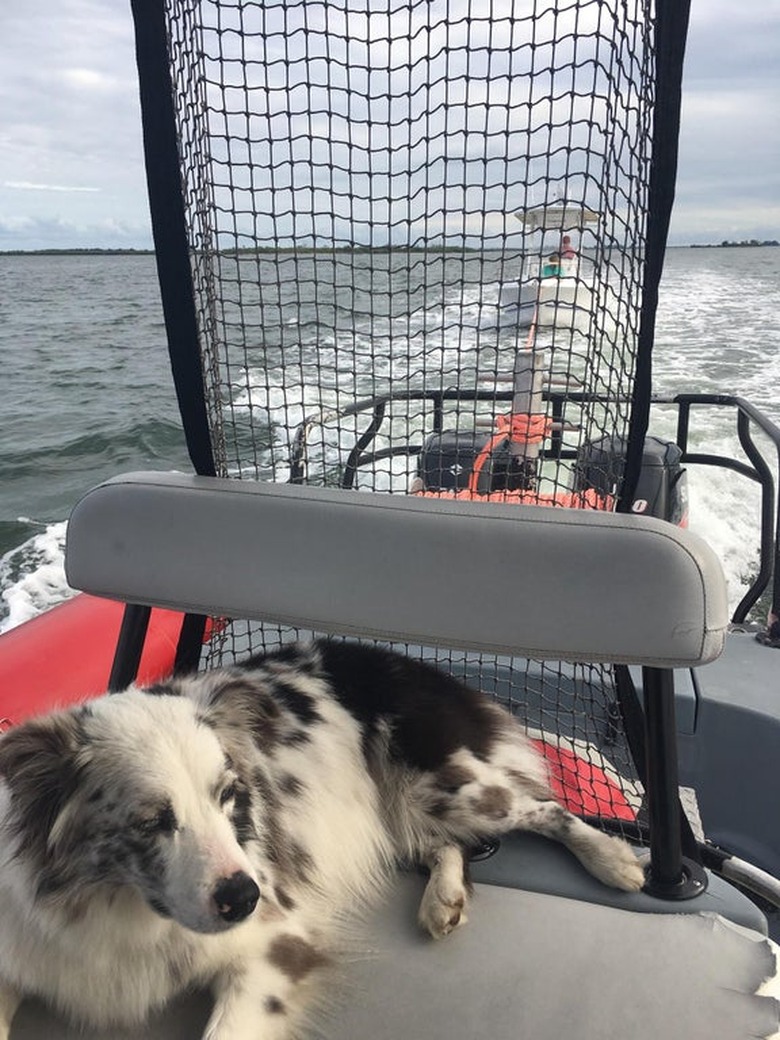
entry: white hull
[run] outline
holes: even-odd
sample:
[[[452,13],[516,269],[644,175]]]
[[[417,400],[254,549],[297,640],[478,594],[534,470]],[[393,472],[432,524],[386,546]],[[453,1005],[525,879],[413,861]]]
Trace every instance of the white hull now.
[[[482,328],[530,327],[535,320],[538,327],[570,327],[590,311],[593,303],[593,292],[590,284],[582,279],[574,276],[544,278],[523,283],[506,283],[501,286],[495,312],[485,314],[481,324]]]

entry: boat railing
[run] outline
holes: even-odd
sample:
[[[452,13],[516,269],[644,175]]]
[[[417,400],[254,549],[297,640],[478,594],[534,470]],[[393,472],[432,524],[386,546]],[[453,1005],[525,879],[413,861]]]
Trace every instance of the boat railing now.
[[[742,624],[769,588],[769,607],[780,605],[780,498],[780,428],[751,403],[738,395],[686,393],[674,395],[653,395],[653,408],[676,409],[676,442],[682,453],[682,466],[704,465],[732,471],[756,484],[760,492],[758,570],[732,614],[732,623]],[[408,389],[359,400],[343,409],[319,412],[295,430],[291,445],[289,482],[296,484],[308,484],[307,452],[313,429],[365,413],[369,420],[340,464],[335,469],[334,483],[345,489],[355,488],[358,473],[371,471],[378,464],[399,456],[416,457],[421,452],[425,435],[442,432],[453,417],[450,407],[464,405],[512,403],[512,390],[463,388],[434,390]],[[599,394],[548,389],[543,394],[552,422],[552,431],[540,453],[540,461],[576,461],[577,448],[565,444],[566,406],[580,406],[602,400]],[[695,414],[706,408],[732,412],[736,435],[746,458],[742,459],[694,445],[691,430]],[[373,447],[376,437],[396,407],[417,402],[430,405],[430,423],[423,436]]]
[[[652,404],[676,406],[677,410],[676,442],[683,452],[682,459],[683,464],[712,466],[730,470],[758,484],[761,496],[759,523],[760,527],[759,570],[732,615],[732,623],[742,624],[772,581],[771,603],[777,606],[780,602],[780,570],[777,566],[780,552],[780,428],[746,399],[733,395],[684,393],[672,396],[653,396]],[[720,453],[703,451],[691,447],[690,440],[692,409],[713,408],[732,409],[735,415],[736,433],[748,462]],[[755,436],[758,430],[771,442],[774,450],[758,443]]]

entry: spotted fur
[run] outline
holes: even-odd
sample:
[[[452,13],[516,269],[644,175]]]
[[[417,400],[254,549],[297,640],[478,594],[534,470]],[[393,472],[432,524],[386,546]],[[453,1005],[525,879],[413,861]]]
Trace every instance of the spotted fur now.
[[[101,1028],[136,1024],[188,987],[210,985],[216,998],[205,1040],[285,1040],[298,1034],[338,944],[336,925],[348,910],[377,898],[397,859],[422,863],[431,873],[419,910],[420,925],[437,938],[465,922],[469,895],[463,849],[470,843],[520,827],[560,840],[603,882],[629,891],[641,887],[643,874],[628,846],[583,824],[551,798],[542,760],[508,714],[470,688],[433,668],[380,649],[325,641],[250,660],[245,665],[107,697],[21,725],[0,739],[0,1040],[6,1040],[17,1003],[25,995],[38,995],[78,1022]]]

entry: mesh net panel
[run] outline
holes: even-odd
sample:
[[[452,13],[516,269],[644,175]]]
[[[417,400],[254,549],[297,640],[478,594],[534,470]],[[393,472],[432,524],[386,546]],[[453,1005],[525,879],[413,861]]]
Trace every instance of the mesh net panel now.
[[[215,458],[220,474],[398,493],[540,502],[553,507],[613,509],[629,420],[641,302],[654,85],[653,6],[648,0],[405,0],[200,0],[168,0],[169,43],[204,377]],[[564,780],[569,753],[592,762],[591,785],[634,806],[640,796],[616,711],[612,670],[422,651],[505,701],[560,752],[557,765]],[[210,647],[209,664],[291,638],[290,630],[234,624]],[[598,799],[583,801],[582,812],[621,816]]]

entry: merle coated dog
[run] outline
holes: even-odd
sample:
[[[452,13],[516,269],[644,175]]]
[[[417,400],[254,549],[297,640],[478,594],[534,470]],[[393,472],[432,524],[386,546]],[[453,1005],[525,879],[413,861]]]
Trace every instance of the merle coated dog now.
[[[298,1035],[339,945],[339,925],[348,910],[378,898],[398,859],[423,863],[430,873],[419,911],[419,925],[437,939],[465,922],[469,893],[462,850],[473,842],[520,827],[563,842],[602,883],[632,892],[643,885],[643,873],[630,846],[583,823],[552,798],[543,761],[511,716],[476,691],[438,670],[384,650],[352,643],[322,641],[289,647],[239,666],[109,696],[20,725],[0,739],[0,1040],[6,1040],[17,1004],[25,995],[36,995],[76,1021],[101,1028],[139,1023],[178,993],[198,985],[212,988],[215,1004],[204,1036],[209,1040],[283,1040]]]

